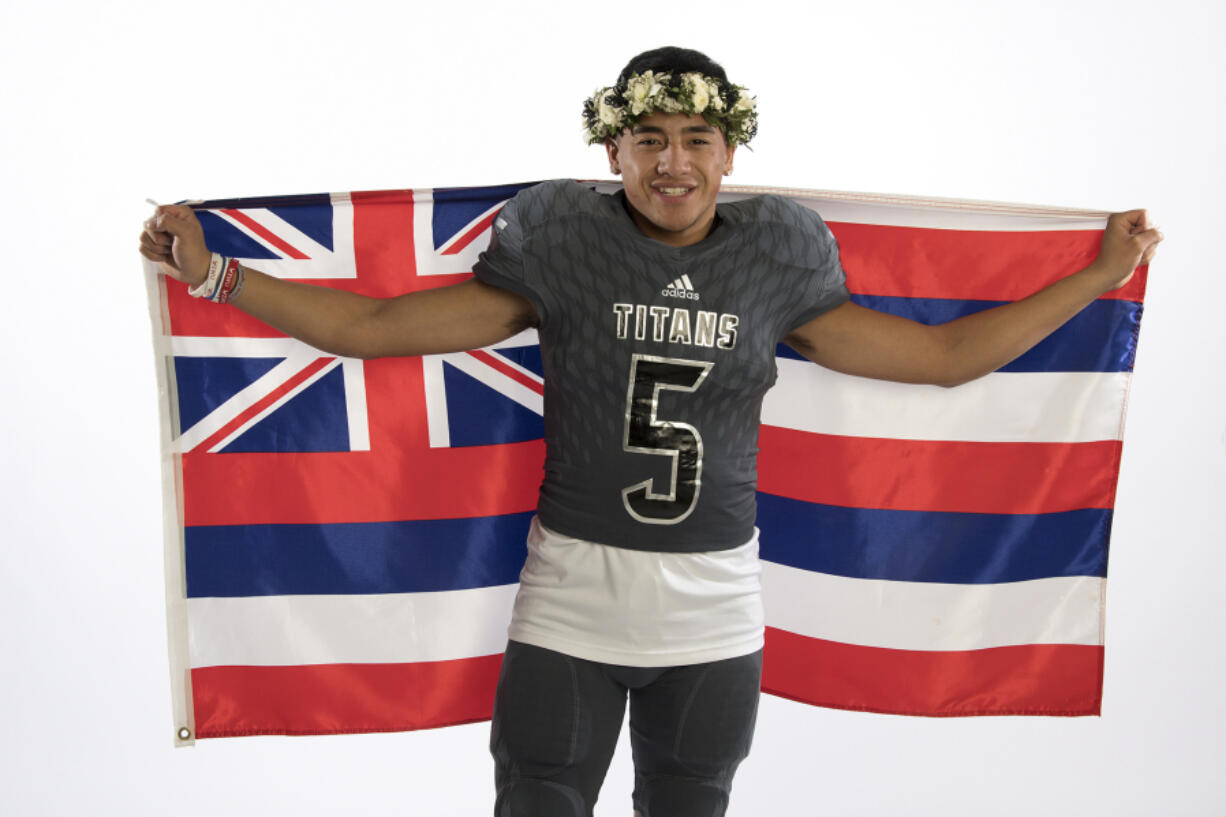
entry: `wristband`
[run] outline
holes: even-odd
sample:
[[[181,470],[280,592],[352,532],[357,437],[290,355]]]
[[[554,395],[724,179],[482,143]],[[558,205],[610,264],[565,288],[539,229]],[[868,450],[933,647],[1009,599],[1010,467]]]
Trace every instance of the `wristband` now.
[[[228,302],[241,291],[242,284],[245,279],[245,273],[237,258],[226,259],[225,270],[221,277],[221,281],[217,291],[211,299],[215,302],[223,304]]]
[[[188,294],[194,297],[203,297],[211,300],[215,294],[227,261],[224,257],[217,253],[212,253],[206,278],[198,286],[188,289]]]
[[[228,258],[216,253],[212,253],[207,276],[201,284],[188,290],[189,295],[222,304],[227,303],[238,295],[245,281],[245,270],[240,264],[238,258]]]

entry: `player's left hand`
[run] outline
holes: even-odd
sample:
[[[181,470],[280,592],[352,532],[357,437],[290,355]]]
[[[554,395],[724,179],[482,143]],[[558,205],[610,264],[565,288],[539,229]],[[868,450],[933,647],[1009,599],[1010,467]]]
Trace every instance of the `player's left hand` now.
[[[1112,282],[1108,289],[1118,289],[1129,281],[1137,268],[1150,262],[1164,236],[1156,226],[1150,222],[1144,208],[1114,214],[1110,216],[1104,232],[1102,245],[1098,257],[1094,263]]]

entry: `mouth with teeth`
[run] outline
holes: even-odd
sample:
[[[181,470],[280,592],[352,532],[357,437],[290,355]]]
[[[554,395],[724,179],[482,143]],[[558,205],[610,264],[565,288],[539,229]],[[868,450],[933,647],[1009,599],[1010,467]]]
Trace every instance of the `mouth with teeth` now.
[[[658,186],[653,189],[661,195],[665,197],[682,197],[691,192],[694,188],[686,187]]]

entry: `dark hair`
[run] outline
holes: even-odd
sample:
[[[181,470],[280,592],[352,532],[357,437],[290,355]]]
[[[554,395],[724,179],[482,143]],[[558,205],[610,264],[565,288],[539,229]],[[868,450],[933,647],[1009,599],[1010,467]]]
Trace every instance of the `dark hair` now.
[[[623,69],[618,78],[618,86],[624,88],[628,79],[635,74],[641,74],[649,70],[659,73],[668,72],[678,75],[682,73],[694,71],[719,80],[723,84],[728,84],[726,73],[720,65],[699,51],[672,46],[668,46],[647,51],[632,58]]]

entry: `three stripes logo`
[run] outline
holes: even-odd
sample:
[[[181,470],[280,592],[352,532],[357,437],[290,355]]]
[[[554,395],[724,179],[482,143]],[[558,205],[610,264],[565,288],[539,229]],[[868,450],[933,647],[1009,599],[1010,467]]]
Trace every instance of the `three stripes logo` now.
[[[688,300],[696,301],[700,300],[700,295],[694,288],[692,283],[687,274],[684,274],[661,290],[661,294],[667,297],[681,298]]]

